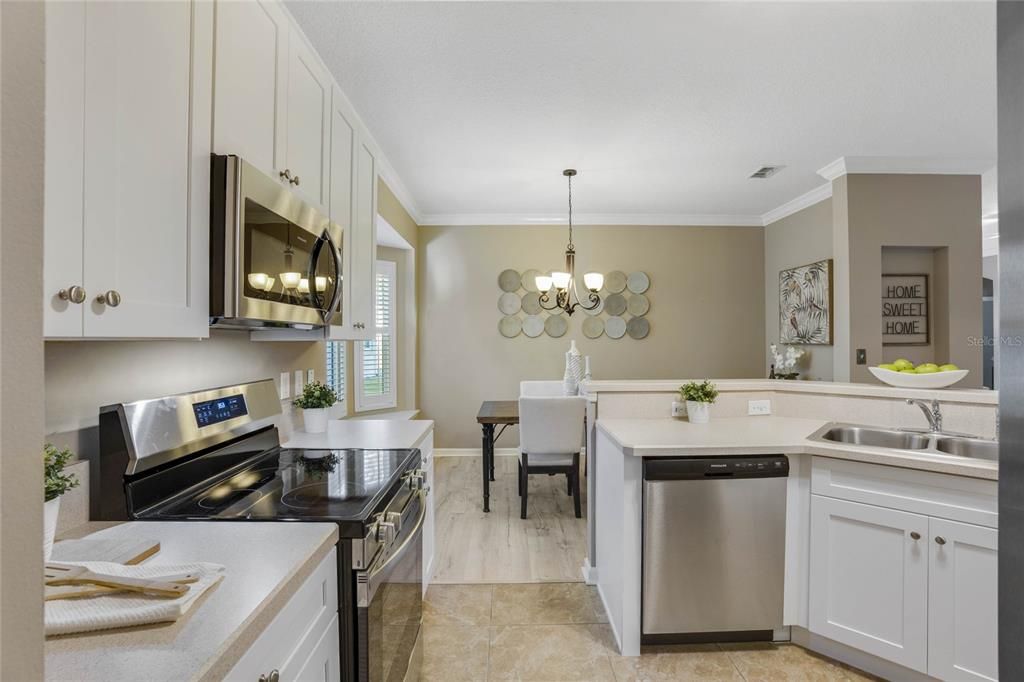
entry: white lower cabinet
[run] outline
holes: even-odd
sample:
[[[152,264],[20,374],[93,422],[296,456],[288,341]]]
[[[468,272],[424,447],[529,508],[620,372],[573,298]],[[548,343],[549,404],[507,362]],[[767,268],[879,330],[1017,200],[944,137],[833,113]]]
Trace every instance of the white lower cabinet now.
[[[977,513],[995,499],[995,486],[985,482],[935,474],[918,475],[882,466],[844,463],[814,464],[812,476],[808,625],[811,632],[942,680],[998,680],[998,529],[944,518],[933,513],[963,518],[990,518]],[[873,497],[928,513],[919,513],[817,494],[824,491],[866,499]]]
[[[809,623],[811,631],[880,657],[923,672],[927,671],[928,645],[927,601],[928,597],[928,518],[920,515],[814,495],[811,502],[810,579]]]
[[[338,604],[337,550],[333,549],[323,560],[238,661],[225,679],[246,682],[275,679],[281,682],[300,681],[340,681],[340,650]]]
[[[994,680],[998,678],[998,579],[997,530],[974,525],[933,518],[930,522],[929,540],[930,554],[928,631],[929,647],[929,675],[947,680]]]

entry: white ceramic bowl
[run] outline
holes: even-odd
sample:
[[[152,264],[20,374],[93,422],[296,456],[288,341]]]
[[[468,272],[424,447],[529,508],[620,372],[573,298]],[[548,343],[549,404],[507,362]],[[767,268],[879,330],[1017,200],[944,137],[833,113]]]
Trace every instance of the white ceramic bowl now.
[[[969,370],[959,370],[922,374],[903,373],[877,367],[869,367],[870,372],[877,378],[888,385],[899,387],[921,389],[940,389],[954,385],[968,375]]]

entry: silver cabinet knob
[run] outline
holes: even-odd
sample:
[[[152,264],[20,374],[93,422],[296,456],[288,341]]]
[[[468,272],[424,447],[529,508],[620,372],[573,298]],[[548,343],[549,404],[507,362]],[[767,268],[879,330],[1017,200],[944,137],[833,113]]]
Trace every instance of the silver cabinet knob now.
[[[268,682],[268,678],[266,674],[261,674],[258,679],[258,682]]]
[[[298,175],[296,175],[291,179],[292,184],[296,185],[296,186],[300,184],[300,179]]]
[[[910,532],[910,536],[914,541],[918,540],[922,537],[921,536],[918,532],[914,531]]]
[[[291,173],[289,169],[285,169],[278,174],[283,180],[287,180],[290,184],[292,181],[292,177]]]
[[[95,300],[98,303],[107,305],[111,307],[117,307],[121,302],[121,295],[115,290],[108,290],[108,291],[97,296]]]
[[[270,674],[267,682],[279,682],[280,676],[278,669],[273,669]]]
[[[78,285],[74,285],[65,289],[60,289],[57,294],[58,298],[65,301],[69,301],[76,304],[80,304],[84,302],[87,296],[85,289]]]
[[[944,545],[946,544],[946,540],[942,537],[940,536],[936,536],[935,538],[935,542],[940,545]]]

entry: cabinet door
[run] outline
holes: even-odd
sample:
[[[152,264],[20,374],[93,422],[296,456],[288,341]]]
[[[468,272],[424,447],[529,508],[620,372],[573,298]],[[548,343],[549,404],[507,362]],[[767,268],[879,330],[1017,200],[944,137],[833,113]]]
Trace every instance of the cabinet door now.
[[[354,186],[357,140],[354,114],[343,93],[335,85],[332,95],[329,214],[331,220],[343,229],[343,289],[341,305],[342,318],[341,324],[331,325],[327,330],[327,338],[337,340],[366,338],[353,324],[351,316],[351,285],[354,280],[352,275],[354,208]]]
[[[75,303],[67,298],[72,287],[84,288],[83,269],[83,132],[84,108],[85,3],[50,2],[45,4],[46,58],[44,241],[44,336],[49,337],[80,337],[83,329],[83,303]]]
[[[373,152],[364,143],[360,143],[357,149],[355,192],[355,214],[351,245],[350,318],[359,331],[367,338],[372,338],[374,334],[375,314],[376,234],[377,194],[377,178],[376,159]]]
[[[998,678],[998,596],[997,545],[998,533],[995,529],[933,518],[930,522],[929,544],[930,552],[929,591],[929,674],[940,679],[954,680],[994,680]]]
[[[814,495],[811,504],[809,623],[811,631],[921,672],[927,670],[928,518],[920,515]]]
[[[291,663],[281,670],[280,676],[281,682],[290,682],[294,680],[298,682],[339,682],[341,678],[340,670],[339,623],[339,618],[336,614],[327,629],[318,640],[316,646],[309,656],[293,674]]]
[[[213,147],[215,154],[236,154],[276,179],[285,167],[287,101],[288,49],[291,27],[279,3],[266,0],[243,1],[219,0],[216,4],[215,80]]]
[[[88,295],[83,334],[92,337],[198,337],[208,335],[208,287],[210,110],[212,90],[212,5],[204,2],[149,3],[99,2],[86,4],[84,199],[84,279]],[[107,303],[94,298],[110,291]]]
[[[435,508],[436,496],[434,490],[433,432],[431,432],[418,447],[421,449],[422,465],[425,474],[426,494],[426,511],[423,528],[423,590],[425,595],[431,581],[433,573],[433,566],[436,543],[435,542]]]
[[[288,73],[287,157],[286,167],[291,175],[293,187],[312,203],[326,210],[329,203],[329,171],[331,99],[332,79],[312,49],[308,46],[302,36],[294,31],[290,38]]]

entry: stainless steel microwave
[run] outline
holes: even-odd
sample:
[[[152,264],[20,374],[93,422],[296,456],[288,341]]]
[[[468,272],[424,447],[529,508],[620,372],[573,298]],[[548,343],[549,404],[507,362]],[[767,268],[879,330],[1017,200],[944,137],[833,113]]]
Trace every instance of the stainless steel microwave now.
[[[343,228],[304,201],[285,186],[237,156],[213,155],[212,167],[210,265],[210,311],[211,327],[293,327],[307,329],[341,322]]]

